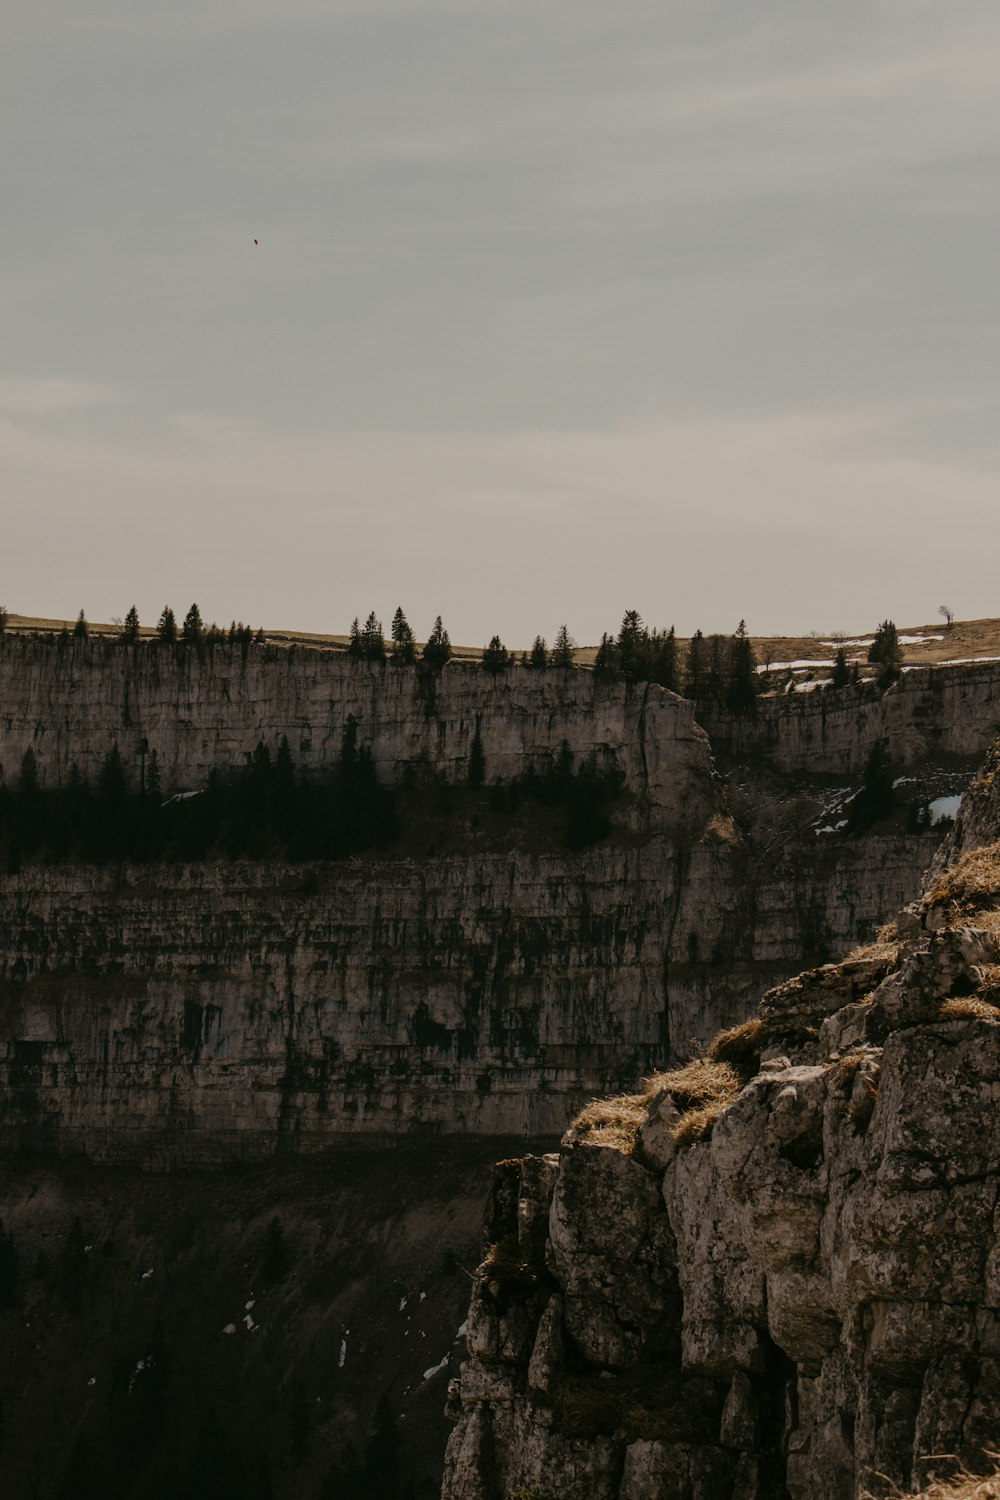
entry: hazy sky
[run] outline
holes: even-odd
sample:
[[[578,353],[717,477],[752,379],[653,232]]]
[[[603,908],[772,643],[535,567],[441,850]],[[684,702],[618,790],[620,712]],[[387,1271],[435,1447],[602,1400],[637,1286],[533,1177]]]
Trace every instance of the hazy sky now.
[[[135,601],[145,622],[197,599],[206,617],[338,632],[373,607],[387,620],[400,601],[421,637],[439,611],[456,641],[525,643],[565,621],[579,641],[593,641],[633,606],[653,625],[790,632],[930,621],[943,601],[964,617],[1000,613],[1000,9],[994,1],[730,0],[169,0],[12,0],[0,55],[0,469],[3,540],[0,600],[19,612],[113,618]]]

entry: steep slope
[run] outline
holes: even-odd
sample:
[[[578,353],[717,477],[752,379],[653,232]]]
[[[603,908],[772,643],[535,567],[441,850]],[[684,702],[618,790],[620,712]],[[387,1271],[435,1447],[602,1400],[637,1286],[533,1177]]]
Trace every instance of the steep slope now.
[[[757,1019],[716,1039],[703,1062],[651,1079],[645,1093],[586,1109],[556,1154],[499,1167],[486,1223],[487,1252],[478,1273],[469,1313],[469,1358],[451,1392],[456,1428],[448,1446],[444,1500],[578,1500],[846,1500],[946,1479],[962,1461],[982,1473],[1000,1421],[1000,1008],[1000,851],[994,752],[969,796],[947,866],[877,944],[842,963],[808,971],[765,996]]]

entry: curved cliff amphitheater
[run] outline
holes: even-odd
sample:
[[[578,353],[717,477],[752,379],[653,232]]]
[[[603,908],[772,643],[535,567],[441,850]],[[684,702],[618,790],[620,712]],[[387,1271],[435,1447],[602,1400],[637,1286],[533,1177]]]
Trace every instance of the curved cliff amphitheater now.
[[[0,1330],[0,1469],[11,1496],[208,1494],[336,1500],[846,1500],[904,1494],[989,1496],[1000,1424],[1000,664],[988,622],[904,633],[904,667],[892,682],[828,683],[832,641],[757,642],[758,694],[738,707],[570,666],[484,670],[470,654],[436,670],[352,659],[334,642],[284,636],[180,645],[93,629],[84,637],[15,618],[0,636]]]

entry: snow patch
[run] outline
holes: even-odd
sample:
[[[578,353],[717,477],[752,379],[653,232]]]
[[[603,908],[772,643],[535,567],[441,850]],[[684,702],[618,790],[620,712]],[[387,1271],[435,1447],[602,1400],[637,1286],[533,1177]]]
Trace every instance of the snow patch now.
[[[1000,661],[1000,656],[990,655],[983,656],[962,658],[952,658],[941,661],[936,664],[940,666],[995,662]]]
[[[932,641],[939,641],[944,639],[943,634],[929,634],[925,635],[917,634],[900,634],[897,639],[901,645],[910,645],[919,644]]]
[[[142,1273],[141,1278],[143,1280],[150,1279],[154,1274],[154,1268],[150,1268]]]
[[[465,1320],[460,1326],[455,1337],[455,1342],[457,1342],[468,1334],[468,1320]]]
[[[836,833],[847,826],[849,820],[845,818],[834,824],[829,824],[819,827],[814,830],[817,836]]]
[[[235,1323],[230,1322],[222,1328],[223,1335],[233,1335],[236,1331],[236,1327]]]
[[[347,1329],[341,1341],[338,1362],[338,1368],[342,1369],[346,1361],[348,1345],[348,1340],[350,1333],[350,1329]]]
[[[930,826],[934,826],[944,820],[952,820],[956,817],[962,801],[962,795],[951,795],[937,798],[931,801],[928,806]]]
[[[428,1369],[423,1374],[422,1379],[424,1383],[429,1380],[439,1373],[448,1365],[450,1357],[450,1353],[445,1355],[441,1361],[436,1365]]]
[[[774,662],[758,665],[755,670],[759,673],[773,671],[796,670],[816,668],[833,668],[836,664],[833,659],[800,659],[786,662]]]

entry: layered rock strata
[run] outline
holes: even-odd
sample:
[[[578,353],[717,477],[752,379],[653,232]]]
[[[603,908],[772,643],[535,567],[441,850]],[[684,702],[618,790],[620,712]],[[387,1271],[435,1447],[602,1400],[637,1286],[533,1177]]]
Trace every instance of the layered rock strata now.
[[[504,848],[459,827],[448,854],[377,855],[321,866],[211,863],[132,868],[29,864],[0,880],[0,1129],[13,1144],[167,1161],[258,1157],[362,1136],[439,1131],[555,1136],[587,1095],[617,1091],[748,1014],[760,993],[814,958],[842,954],[915,893],[935,835],[894,832],[820,839],[813,831],[823,795],[810,792],[808,752],[793,779],[741,769],[740,789],[720,776],[691,704],[655,687],[597,683],[590,673],[516,668],[498,677],[458,664],[436,676],[319,651],[226,647],[203,652],[110,640],[55,642],[0,636],[0,755],[9,780],[31,747],[43,787],[65,779],[73,762],[92,778],[111,745],[160,756],[167,786],[197,786],[214,767],[240,764],[260,738],[273,747],[287,734],[302,775],[332,766],[351,717],[385,781],[464,780],[477,733],[491,781],[547,768],[568,744],[573,765],[618,770],[624,780],[610,839],[578,852],[511,834]],[[970,698],[990,698],[971,673]]]
[[[472,1291],[467,1362],[450,1395],[457,1424],[448,1448],[443,1500],[787,1500],[855,1500],[867,1493],[913,1492],[961,1464],[985,1470],[1000,1421],[1000,1018],[1000,844],[985,844],[995,761],[974,789],[965,823],[977,836],[899,919],[899,936],[841,963],[809,971],[766,996],[757,1020],[716,1042],[702,1069],[719,1091],[692,1105],[690,1072],[664,1075],[646,1097],[603,1106],[566,1136],[559,1154],[500,1167],[486,1224],[487,1252]]]

